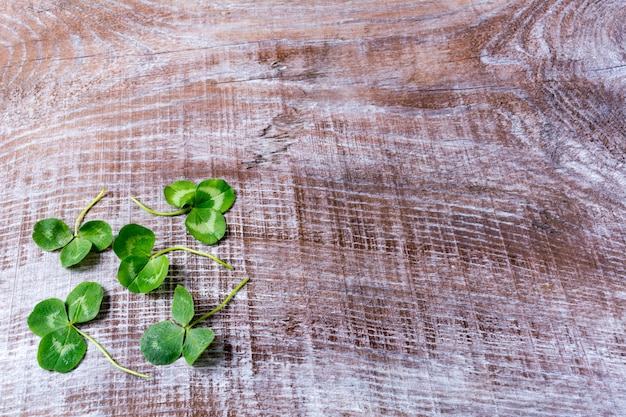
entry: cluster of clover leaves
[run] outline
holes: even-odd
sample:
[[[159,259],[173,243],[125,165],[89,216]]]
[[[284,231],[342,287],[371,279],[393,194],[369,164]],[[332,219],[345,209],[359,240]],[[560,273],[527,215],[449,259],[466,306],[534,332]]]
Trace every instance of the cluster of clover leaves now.
[[[227,268],[234,269],[230,265],[210,254],[182,246],[175,246],[153,252],[157,236],[149,229],[137,224],[128,224],[122,227],[115,239],[110,225],[104,221],[98,220],[82,223],[86,213],[106,194],[103,188],[99,195],[78,215],[73,232],[61,219],[49,218],[38,221],[34,226],[32,237],[35,243],[45,251],[60,251],[61,265],[66,268],[79,264],[91,252],[101,252],[111,247],[120,261],[117,276],[119,283],[133,293],[147,293],[156,289],[162,284],[169,272],[169,261],[166,254],[172,251],[181,250],[209,258]],[[96,282],[82,282],[71,291],[64,302],[57,298],[49,298],[38,303],[28,317],[27,324],[34,334],[41,337],[37,355],[39,365],[44,369],[65,373],[77,367],[86,354],[87,340],[94,344],[117,369],[145,379],[151,377],[119,365],[101,344],[77,326],[92,320],[98,315],[104,295],[104,288]],[[221,310],[247,282],[246,277],[217,308],[192,320],[196,315],[193,297],[182,285],[175,287],[171,310],[172,321],[168,320],[154,324],[145,331],[140,342],[140,350],[148,361],[156,365],[171,364],[182,356],[189,365],[193,364],[214,340],[213,330],[195,326]],[[211,245],[223,238],[227,229],[224,214],[236,200],[234,190],[222,179],[208,179],[196,185],[189,181],[176,181],[163,189],[167,203],[179,209],[172,212],[158,212],[150,209],[133,197],[131,199],[149,213],[161,216],[187,215],[185,225],[190,234],[200,242]]]

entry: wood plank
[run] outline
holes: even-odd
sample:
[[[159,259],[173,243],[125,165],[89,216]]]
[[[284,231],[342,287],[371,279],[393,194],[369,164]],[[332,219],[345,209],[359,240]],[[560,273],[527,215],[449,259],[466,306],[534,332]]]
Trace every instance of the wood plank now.
[[[578,416],[626,414],[625,251],[626,175],[624,10],[622,2],[488,0],[316,2],[303,1],[203,2],[189,0],[35,1],[0,3],[0,168],[6,183],[0,218],[0,291],[6,298],[0,305],[0,414],[8,416],[84,415],[89,416],[252,416],[473,415]],[[188,253],[171,254],[171,272],[162,288],[148,295],[131,294],[116,282],[117,259],[111,250],[91,257],[77,268],[62,269],[56,253],[43,253],[30,239],[35,221],[54,216],[70,223],[103,186],[109,191],[87,218],[108,220],[115,232],[131,221],[154,229],[159,249],[177,244],[208,250],[235,266],[232,272]],[[153,376],[148,382],[115,370],[93,345],[77,369],[67,374],[49,373],[36,365],[38,338],[26,327],[26,318],[38,300],[65,296],[78,283],[87,280],[100,282],[107,292],[101,315],[83,328],[100,341],[121,364]],[[185,284],[204,313],[214,308],[245,275],[252,279],[225,309],[206,323],[217,333],[215,342],[194,368],[181,361],[160,368],[148,364],[139,351],[140,336],[149,325],[168,317],[175,285]],[[133,194],[153,208],[167,210],[161,187],[179,179],[199,180],[224,177],[237,192],[238,200],[227,214],[229,235],[215,247],[205,248],[184,231],[182,218],[157,218],[142,211],[127,198]]]

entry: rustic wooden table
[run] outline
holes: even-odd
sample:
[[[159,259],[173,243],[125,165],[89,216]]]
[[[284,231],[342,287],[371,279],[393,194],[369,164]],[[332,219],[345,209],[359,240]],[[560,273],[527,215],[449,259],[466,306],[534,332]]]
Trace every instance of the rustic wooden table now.
[[[626,123],[626,11],[622,0],[269,1],[133,0],[8,0],[0,2],[0,158],[4,190],[1,201],[0,416],[514,416],[626,416],[626,237]],[[158,249],[177,244],[208,251],[233,264],[234,272],[182,251],[170,255],[172,268],[163,286],[149,295],[131,294],[116,281],[117,259],[110,249],[69,270],[61,267],[58,253],[42,252],[30,238],[36,220],[58,216],[70,223],[103,186],[108,192],[86,218],[108,220],[115,233],[128,222],[139,223],[156,231]],[[93,345],[75,371],[63,375],[41,369],[36,360],[39,338],[29,331],[25,320],[36,303],[48,297],[63,298],[81,281],[98,281],[107,292],[100,316],[84,326],[122,364],[153,376],[147,381],[116,370]],[[205,323],[216,332],[216,340],[193,368],[180,360],[169,366],[154,367],[143,358],[138,343],[147,326],[169,317],[174,286],[184,284],[196,298],[199,312],[210,311],[246,275],[252,279],[225,309]],[[229,228],[226,238],[211,248],[200,244],[184,231],[182,218],[156,218],[129,201],[133,194],[155,209],[168,210],[162,187],[180,178],[196,182],[211,177],[228,180],[239,197],[227,216]]]

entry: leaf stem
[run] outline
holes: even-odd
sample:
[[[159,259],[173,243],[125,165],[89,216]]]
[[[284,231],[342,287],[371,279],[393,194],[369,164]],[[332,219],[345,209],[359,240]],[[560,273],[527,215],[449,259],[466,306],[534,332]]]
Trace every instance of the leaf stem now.
[[[246,277],[227,297],[220,305],[211,311],[203,315],[196,320],[184,327],[187,329],[189,329],[194,326],[198,323],[204,320],[221,310],[236,294],[249,280],[249,277]]]
[[[191,210],[191,207],[187,207],[173,212],[159,212],[149,208],[134,197],[131,196],[130,199],[134,202],[140,207],[144,210],[151,214],[159,216],[171,217],[187,213]]]
[[[106,191],[107,190],[104,187],[95,199],[91,201],[87,207],[81,212],[77,218],[75,223],[74,234],[75,237],[78,236],[78,231],[81,224],[84,218],[87,213],[104,195]]]
[[[103,346],[98,343],[95,339],[86,333],[77,328],[76,326],[72,325],[72,326],[77,332],[95,345],[105,356],[114,366],[120,370],[135,376],[147,379],[151,378],[151,376],[134,371],[124,367],[118,364],[106,350]]]
[[[149,257],[152,259],[157,258],[157,257],[172,251],[181,250],[186,251],[191,253],[209,258],[221,265],[231,270],[233,270],[232,266],[221,260],[213,255],[182,246],[175,246],[159,251]]]

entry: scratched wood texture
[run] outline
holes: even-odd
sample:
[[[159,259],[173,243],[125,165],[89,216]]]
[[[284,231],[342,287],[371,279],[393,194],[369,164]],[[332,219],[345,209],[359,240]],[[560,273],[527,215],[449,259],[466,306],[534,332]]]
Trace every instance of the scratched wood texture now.
[[[0,202],[0,294],[0,416],[512,416],[626,416],[626,235],[626,133],[626,9],[622,0],[267,1],[133,0],[0,1],[0,162],[4,188]],[[107,219],[115,232],[131,221],[154,229],[159,249],[178,244],[208,250],[236,266],[232,273],[192,254],[172,253],[170,274],[162,288],[149,295],[129,294],[116,280],[117,261],[111,250],[88,258],[79,268],[61,269],[57,253],[43,253],[30,239],[33,224],[43,217],[59,217],[71,223],[103,186],[109,191],[86,219]],[[107,291],[101,315],[82,328],[100,341],[121,364],[153,376],[148,382],[115,370],[92,344],[81,366],[67,375],[45,372],[35,363],[38,340],[25,326],[33,305],[47,297],[63,298],[79,281],[99,281]],[[221,313],[205,323],[216,331],[216,341],[194,368],[183,362],[156,368],[144,360],[137,346],[142,333],[150,324],[168,318],[175,284],[184,284],[195,296],[199,311],[210,311],[246,275],[252,280]],[[155,209],[167,210],[161,187],[179,178],[197,181],[212,177],[227,179],[239,196],[228,216],[228,237],[214,247],[202,247],[184,232],[182,218],[155,218],[132,204],[128,197],[133,194]]]

